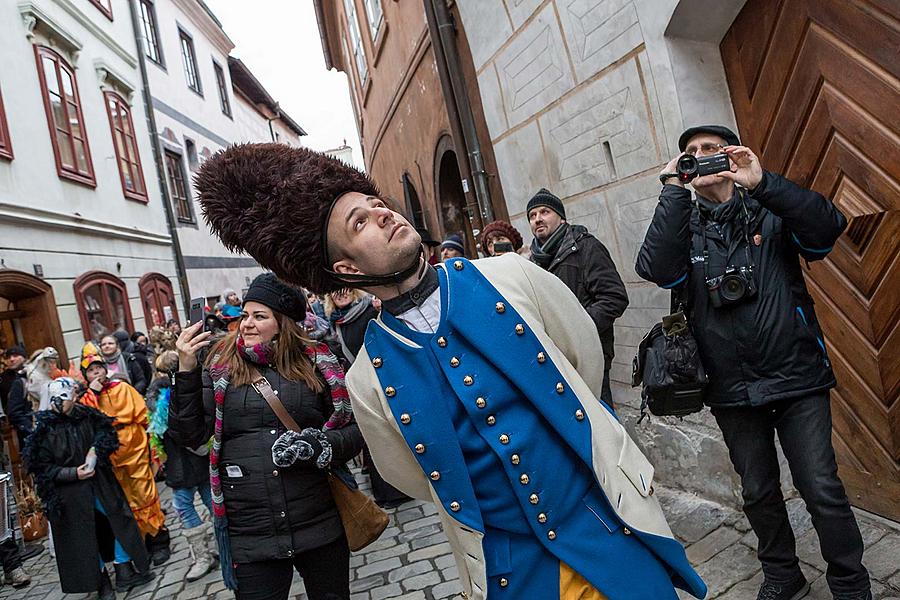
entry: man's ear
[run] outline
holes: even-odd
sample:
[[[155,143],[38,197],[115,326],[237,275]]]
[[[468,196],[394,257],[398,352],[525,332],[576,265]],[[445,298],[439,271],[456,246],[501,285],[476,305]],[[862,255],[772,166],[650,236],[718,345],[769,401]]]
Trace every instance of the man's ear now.
[[[332,268],[333,271],[340,274],[361,274],[361,271],[348,259],[342,259],[336,262],[335,262]]]

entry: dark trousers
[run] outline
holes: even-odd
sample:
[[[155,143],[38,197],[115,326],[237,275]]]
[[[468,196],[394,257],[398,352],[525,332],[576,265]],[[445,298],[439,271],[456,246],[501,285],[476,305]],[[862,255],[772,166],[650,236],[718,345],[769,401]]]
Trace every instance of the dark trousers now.
[[[610,408],[615,408],[613,403],[612,396],[610,374],[610,370],[608,367],[604,372],[604,376],[603,378],[600,399],[604,401]],[[611,360],[606,363],[610,366]]]
[[[12,535],[0,544],[0,561],[4,572],[8,574],[13,570],[22,566],[22,562],[18,545]]]
[[[288,600],[294,569],[299,573],[304,582],[307,597],[311,600],[349,600],[349,566],[350,552],[346,538],[342,535],[339,539],[323,546],[306,551],[295,553],[292,559],[272,560],[238,564],[235,571],[239,588],[236,593],[236,600]]]
[[[870,586],[868,572],[862,564],[863,544],[860,531],[839,477],[831,439],[832,421],[828,391],[756,407],[713,408],[712,412],[721,428],[734,467],[741,479],[743,489],[744,511],[758,539],[758,556],[767,580],[783,583],[801,574],[793,535],[780,485],[780,473],[774,438],[776,431],[789,466],[794,484],[804,501],[819,539],[822,555],[828,564],[826,578],[834,597],[868,590]]]
[[[412,499],[385,481],[377,470],[367,445],[363,447],[363,457],[366,467],[367,465],[372,488],[372,494],[376,503],[380,506],[395,506]]]

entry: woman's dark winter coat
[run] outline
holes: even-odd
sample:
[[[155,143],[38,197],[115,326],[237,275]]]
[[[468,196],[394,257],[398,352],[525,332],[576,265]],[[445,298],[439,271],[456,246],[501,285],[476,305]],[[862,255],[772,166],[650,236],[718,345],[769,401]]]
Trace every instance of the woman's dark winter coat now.
[[[198,454],[191,449],[178,445],[167,430],[163,436],[163,447],[167,456],[165,463],[166,485],[172,489],[185,488],[193,488],[209,484],[209,458],[206,441],[198,446],[205,451]],[[171,381],[167,378],[156,378],[147,390],[146,399],[149,410],[155,411],[157,406],[157,399],[162,389],[171,387]]]
[[[36,428],[27,440],[23,454],[28,468],[34,479],[51,525],[61,586],[63,593],[88,593],[98,590],[101,582],[98,559],[101,554],[107,562],[113,560],[113,543],[116,538],[132,558],[137,568],[142,571],[149,570],[149,556],[124,494],[112,471],[108,456],[120,446],[111,419],[92,407],[76,405],[68,416],[49,411],[36,413]],[[98,459],[94,477],[79,481],[76,471],[93,445]],[[106,516],[95,510],[95,498],[103,506]]]
[[[665,288],[673,288],[686,293],[691,324],[709,380],[705,400],[711,406],[747,406],[794,398],[831,388],[836,384],[799,260],[811,261],[824,259],[848,223],[831,201],[778,175],[766,171],[753,193],[744,193],[745,216],[738,189],[730,201],[718,206],[702,199],[695,207],[690,191],[678,185],[665,185],[637,260],[636,271],[642,277]],[[754,279],[758,289],[756,296],[736,304],[714,307],[709,300],[704,265],[703,230],[707,239],[709,277],[721,276],[727,267],[747,267],[747,248],[755,268]],[[743,229],[748,216],[748,245]]]
[[[272,444],[286,430],[263,398],[249,385],[239,387],[229,386],[225,394],[220,470],[233,559],[237,563],[290,558],[294,553],[319,547],[343,536],[343,529],[324,471],[307,462],[299,461],[287,469],[274,466],[271,453]],[[196,447],[206,442],[213,433],[215,405],[212,383],[207,372],[197,369],[176,374],[175,393],[170,401],[168,433],[176,443],[189,447]],[[328,389],[317,394],[304,383],[287,380],[270,367],[258,369],[277,392],[280,400],[301,428],[312,427],[321,429],[334,410]],[[360,452],[364,442],[356,422],[345,427],[327,433],[334,455],[333,463],[342,464]]]
[[[134,343],[131,354],[136,359],[137,363],[141,369],[144,376],[144,381],[148,383],[152,382],[154,370],[152,364],[154,359],[152,354],[152,350],[145,345]],[[145,393],[136,387],[141,394]]]

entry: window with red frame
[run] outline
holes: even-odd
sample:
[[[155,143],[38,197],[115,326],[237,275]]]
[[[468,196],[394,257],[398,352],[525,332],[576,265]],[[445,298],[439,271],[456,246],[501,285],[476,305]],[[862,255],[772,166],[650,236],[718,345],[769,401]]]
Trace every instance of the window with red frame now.
[[[162,274],[156,273],[148,273],[139,280],[139,288],[144,310],[146,325],[148,329],[158,325],[163,327],[171,318],[180,323],[173,287],[170,280]]]
[[[45,47],[35,45],[35,51],[42,93],[55,156],[58,174],[62,177],[93,186],[96,184],[80,102],[74,70],[57,52]]]
[[[111,0],[90,0],[90,2],[96,6],[108,19],[113,20],[112,7]]]
[[[165,163],[165,167],[171,196],[174,206],[177,219],[181,222],[193,223],[194,219],[192,214],[191,205],[182,159],[180,156],[167,150],[164,151]]]
[[[8,129],[2,97],[2,93],[0,93],[0,157],[12,160],[13,156],[11,142]]]
[[[134,330],[126,287],[123,281],[108,273],[95,271],[84,274],[75,280],[74,287],[75,297],[81,322],[83,334],[86,339],[99,341],[102,337],[120,329],[130,332]]]
[[[147,197],[138,150],[136,142],[130,108],[124,98],[114,92],[105,92],[104,95],[111,128],[123,191],[126,197],[137,200],[147,201]]]

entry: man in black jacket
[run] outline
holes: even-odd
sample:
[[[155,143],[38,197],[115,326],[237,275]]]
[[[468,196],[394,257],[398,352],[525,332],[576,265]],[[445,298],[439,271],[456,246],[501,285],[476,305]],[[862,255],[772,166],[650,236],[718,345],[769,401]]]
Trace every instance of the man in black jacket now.
[[[799,568],[794,539],[783,499],[774,437],[776,430],[795,483],[811,515],[828,568],[826,578],[835,599],[871,599],[869,576],[861,561],[864,545],[838,473],[831,438],[832,422],[828,392],[836,383],[819,325],[802,275],[801,262],[825,258],[848,223],[839,210],[820,194],[800,187],[780,176],[763,170],[756,155],[725,127],[703,126],[688,129],[679,138],[679,150],[698,157],[724,152],[730,160],[731,170],[693,179],[694,199],[674,173],[679,156],[672,160],[659,175],[663,185],[658,205],[637,258],[636,271],[644,278],[687,298],[689,317],[709,379],[705,399],[721,429],[734,466],[742,481],[745,512],[759,540],[758,553],[765,577],[758,596],[759,600],[793,600],[806,596],[809,586]]]
[[[2,407],[11,427],[16,431],[20,450],[24,447],[25,438],[33,431],[32,408],[27,396],[26,386],[27,378],[23,370],[27,358],[24,346],[16,345],[7,349],[5,353],[7,367],[0,378],[0,400],[2,400]]]
[[[623,314],[628,305],[627,292],[607,248],[583,226],[567,223],[564,205],[559,198],[542,187],[527,204],[527,213],[532,231],[535,236],[531,248],[531,260],[557,276],[574,293],[597,327],[605,360],[605,368],[601,396],[602,401],[613,407],[610,379],[610,370],[614,354],[614,321]]]

